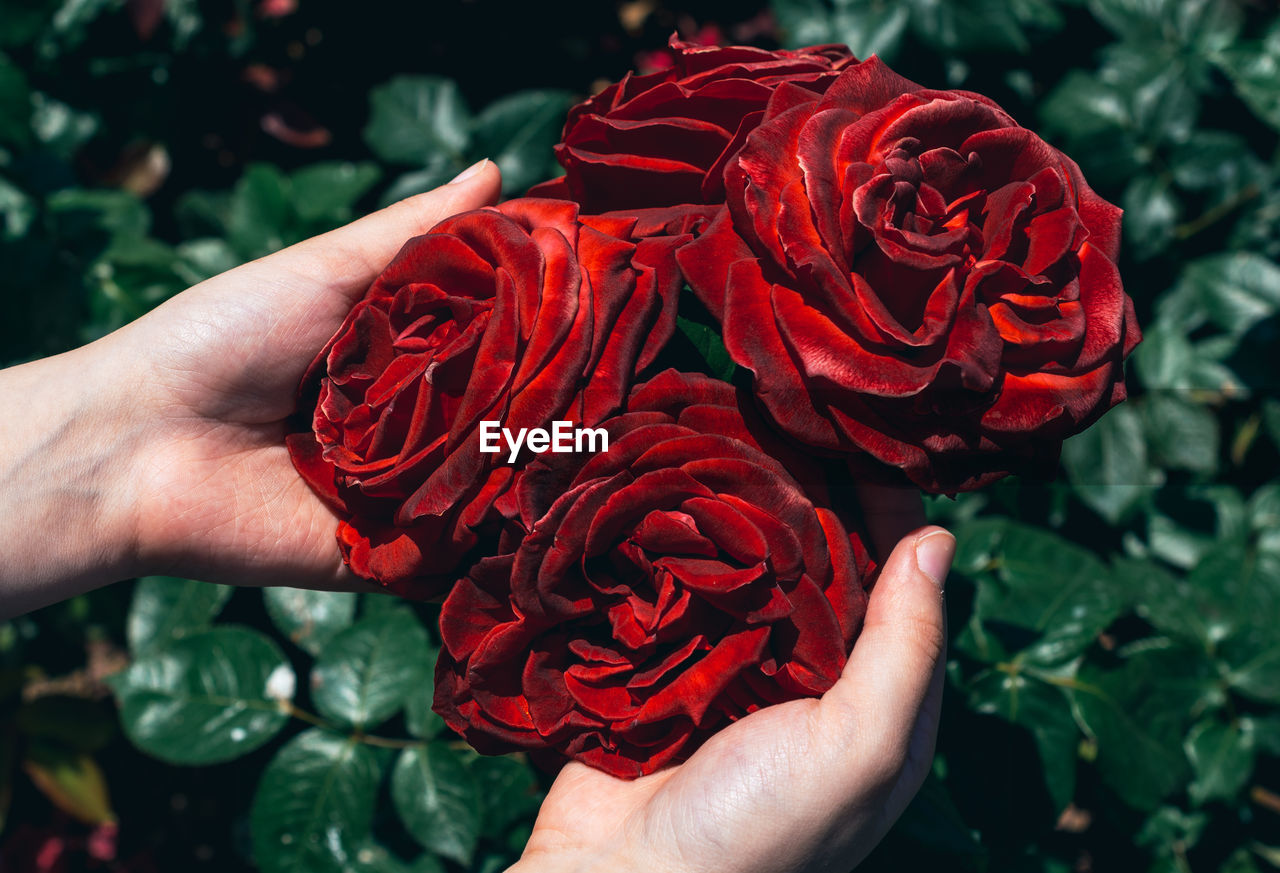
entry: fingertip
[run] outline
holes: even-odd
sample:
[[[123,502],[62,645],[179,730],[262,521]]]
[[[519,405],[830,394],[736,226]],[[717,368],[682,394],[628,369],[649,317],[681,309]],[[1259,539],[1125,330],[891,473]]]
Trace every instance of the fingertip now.
[[[477,198],[476,206],[490,205],[497,202],[501,189],[501,171],[492,160],[485,158],[462,171],[442,188],[461,191]]]
[[[446,184],[453,185],[457,185],[477,176],[486,171],[491,162],[486,158],[473,164],[459,173]]]
[[[945,581],[955,553],[956,545],[955,537],[948,531],[938,526],[929,526],[917,532],[914,539],[914,552],[917,569],[941,590],[945,589]]]
[[[427,232],[439,222],[454,215],[496,203],[501,192],[501,174],[495,163],[486,158],[459,173],[453,180],[428,191],[407,197],[391,205],[384,211],[396,216],[410,215],[418,233]]]

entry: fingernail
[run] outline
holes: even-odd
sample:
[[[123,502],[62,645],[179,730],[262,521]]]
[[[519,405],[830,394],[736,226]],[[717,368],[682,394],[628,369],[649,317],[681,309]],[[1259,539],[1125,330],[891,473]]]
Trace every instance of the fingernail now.
[[[955,550],[955,538],[947,531],[937,530],[917,540],[915,547],[916,560],[919,570],[931,579],[939,588],[943,587]]]
[[[464,170],[451,180],[448,184],[455,184],[460,183],[475,176],[482,171],[483,171],[490,161],[486,158],[472,165]]]

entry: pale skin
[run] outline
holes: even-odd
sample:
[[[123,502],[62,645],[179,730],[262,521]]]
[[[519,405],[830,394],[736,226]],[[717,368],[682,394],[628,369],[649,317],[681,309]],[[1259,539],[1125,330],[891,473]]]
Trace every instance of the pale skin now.
[[[283,445],[286,418],[293,412],[297,385],[307,365],[402,242],[452,214],[495,202],[501,185],[496,167],[484,161],[455,182],[201,283],[120,330],[73,352],[0,371],[0,401],[11,412],[0,418],[0,537],[6,552],[0,571],[0,616],[15,615],[128,577],[163,574],[250,586],[274,585],[353,590],[366,586],[342,566],[334,541],[335,518],[295,473]],[[955,546],[950,533],[926,526],[916,493],[868,486],[861,495],[874,552],[888,556],[872,594],[864,626],[840,681],[822,697],[768,707],[718,733],[685,763],[627,782],[572,762],[561,771],[541,809],[517,873],[548,871],[839,871],[851,869],[878,843],[918,789],[931,763],[940,704],[946,638],[942,586]]]

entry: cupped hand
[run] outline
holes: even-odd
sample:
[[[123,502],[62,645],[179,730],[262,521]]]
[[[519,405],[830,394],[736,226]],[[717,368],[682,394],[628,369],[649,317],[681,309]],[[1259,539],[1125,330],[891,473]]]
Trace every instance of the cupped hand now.
[[[294,411],[301,376],[356,302],[405,241],[424,232],[448,216],[497,201],[500,176],[492,162],[484,162],[446,186],[403,201],[350,224],[215,277],[180,294],[112,336],[100,353],[130,363],[141,390],[133,413],[149,428],[133,468],[137,564],[149,571],[235,584],[355,589],[361,585],[342,563],[334,540],[335,518],[295,472],[284,445],[286,420]]]
[[[872,546],[877,556],[889,555],[873,588],[863,628],[839,682],[821,698],[798,700],[765,708],[721,730],[684,763],[632,781],[621,780],[573,761],[561,771],[543,804],[527,848],[512,873],[607,870],[676,873],[771,873],[775,871],[848,871],[878,843],[921,785],[931,764],[941,700],[946,639],[942,587],[954,550],[954,538],[939,527],[924,527],[919,495],[914,491],[878,487],[861,489]]]

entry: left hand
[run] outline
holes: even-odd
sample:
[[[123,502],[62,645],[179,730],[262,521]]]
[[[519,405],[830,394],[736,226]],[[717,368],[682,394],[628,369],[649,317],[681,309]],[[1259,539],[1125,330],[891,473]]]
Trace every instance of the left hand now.
[[[484,162],[446,186],[403,201],[350,224],[215,277],[177,295],[142,318],[81,349],[0,372],[0,397],[13,411],[0,426],[0,443],[10,450],[0,462],[0,541],[8,543],[0,571],[0,614],[20,612],[124,577],[159,573],[233,584],[356,589],[363,586],[342,564],[334,538],[336,520],[295,471],[284,445],[285,421],[294,411],[301,375],[356,302],[405,241],[454,214],[496,202],[500,177],[492,162]]]

